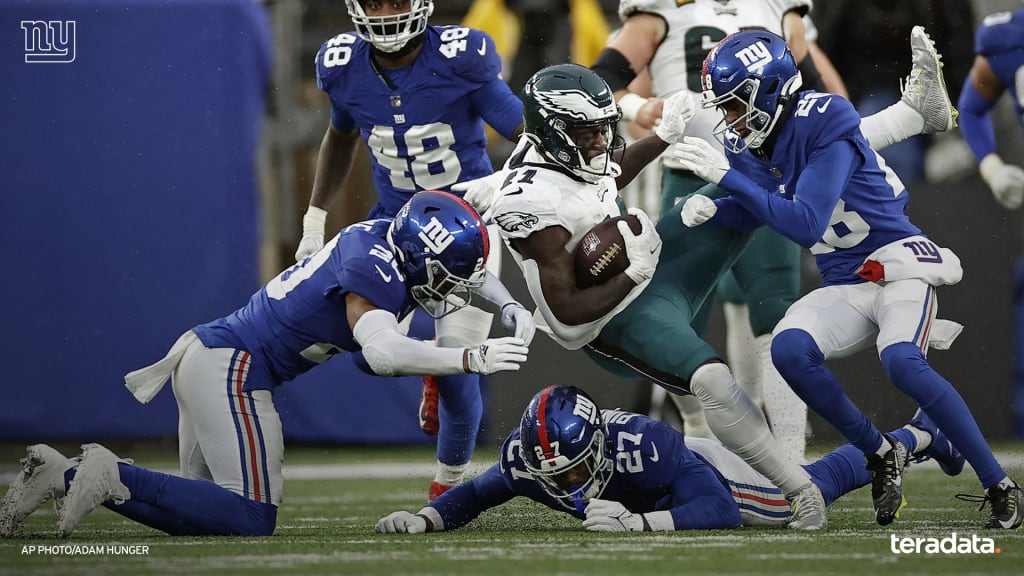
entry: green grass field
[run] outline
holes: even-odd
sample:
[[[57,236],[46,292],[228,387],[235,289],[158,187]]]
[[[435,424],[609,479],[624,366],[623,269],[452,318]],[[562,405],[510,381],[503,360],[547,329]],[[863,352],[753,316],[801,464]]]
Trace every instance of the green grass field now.
[[[585,532],[574,519],[520,499],[486,513],[466,528],[451,533],[379,536],[372,531],[377,518],[397,509],[416,511],[422,506],[429,478],[424,477],[288,480],[275,536],[264,538],[173,538],[131,522],[103,508],[86,517],[70,540],[54,539],[55,519],[49,504],[28,519],[15,539],[0,541],[0,574],[22,575],[257,574],[371,574],[564,575],[705,573],[710,574],[1024,574],[1024,530],[990,533],[979,528],[987,516],[971,504],[952,499],[957,492],[980,493],[976,479],[969,468],[960,477],[948,478],[935,469],[917,466],[907,471],[905,492],[910,505],[894,526],[885,529],[874,524],[868,489],[847,496],[830,508],[830,528],[822,533],[802,533],[778,529],[748,529],[681,533],[595,534]],[[288,466],[324,463],[409,462],[422,469],[431,457],[425,450],[289,450]],[[994,538],[1000,554],[892,554],[890,536],[945,538],[953,533]],[[148,545],[146,555],[58,555],[27,553],[28,547],[59,544]],[[139,465],[171,467],[167,458],[148,460],[135,453]],[[1013,470],[1019,479],[1024,470]]]

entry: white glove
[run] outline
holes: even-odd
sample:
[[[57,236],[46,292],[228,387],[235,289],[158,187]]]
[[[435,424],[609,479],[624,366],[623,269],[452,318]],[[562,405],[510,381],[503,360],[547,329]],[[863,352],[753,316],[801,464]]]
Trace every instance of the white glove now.
[[[389,534],[400,533],[417,534],[426,532],[427,526],[426,520],[422,517],[405,511],[396,511],[381,519],[375,524],[375,532],[382,534]]]
[[[629,265],[624,272],[637,286],[652,277],[659,259],[662,243],[654,224],[644,211],[638,208],[629,208],[627,213],[637,216],[642,226],[641,234],[634,235],[627,222],[619,221],[617,225],[624,242]]]
[[[528,349],[523,339],[516,337],[506,337],[502,338],[489,339],[479,346],[466,349],[467,362],[469,367],[469,372],[486,375],[505,370],[514,371],[520,369],[520,364],[527,360]]]
[[[324,232],[327,213],[326,211],[317,207],[310,205],[307,210],[303,218],[303,235],[295,255],[296,261],[300,262],[306,258],[310,257],[324,246]]]
[[[634,514],[625,508],[621,503],[609,500],[591,499],[584,512],[586,517],[582,525],[586,530],[600,532],[631,532],[644,530],[644,522],[641,514]]]
[[[1005,164],[998,155],[993,153],[986,156],[979,165],[979,170],[983,179],[990,188],[997,201],[1006,208],[1011,210],[1019,208],[1024,200],[1024,170],[1017,166]]]
[[[676,159],[682,164],[685,169],[689,170],[707,182],[718,185],[730,168],[729,164],[723,153],[716,149],[708,142],[701,138],[687,136],[675,146],[673,153]]]
[[[491,209],[496,193],[501,187],[505,174],[500,170],[484,177],[458,183],[451,186],[452,191],[464,192],[464,200],[475,208],[481,214],[485,214]],[[489,218],[489,214],[484,219]]]
[[[691,228],[703,224],[712,218],[717,213],[717,207],[712,199],[702,194],[697,193],[690,196],[685,202],[681,211],[681,218],[684,225]]]
[[[533,315],[517,302],[512,302],[504,305],[501,309],[500,316],[501,324],[505,329],[514,331],[514,336],[523,340],[525,346],[529,346],[535,334],[536,327]]]
[[[698,107],[697,100],[693,93],[683,89],[665,100],[662,112],[661,121],[654,127],[654,132],[660,139],[669,144],[675,144],[682,138],[688,122],[692,119]]]

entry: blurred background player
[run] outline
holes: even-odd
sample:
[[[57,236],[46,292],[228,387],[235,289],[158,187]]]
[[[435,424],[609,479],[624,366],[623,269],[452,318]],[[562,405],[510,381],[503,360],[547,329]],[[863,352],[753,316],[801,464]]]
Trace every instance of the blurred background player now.
[[[700,76],[705,57],[716,43],[730,33],[749,28],[767,29],[785,37],[799,64],[805,88],[845,93],[845,88],[826,57],[805,36],[805,17],[812,4],[806,0],[697,0],[680,4],[671,0],[622,0],[618,6],[624,27],[601,54],[593,68],[608,81],[622,107],[625,118],[649,128],[660,118],[663,99],[681,91],[701,94]],[[779,375],[770,358],[771,331],[800,294],[800,248],[775,231],[764,227],[756,232],[718,290],[725,302],[746,302],[745,308],[733,304],[726,306],[728,349],[744,351],[728,357],[737,379],[764,410],[776,436],[790,458],[802,463],[804,457],[807,408]],[[904,100],[872,119],[865,119],[865,131],[876,145],[884,146],[927,128],[924,113],[934,117],[932,131],[951,127],[953,108],[942,88],[939,57],[925,35],[913,49],[914,68],[918,71]],[[707,183],[685,170],[671,155],[664,157],[661,216],[676,203]],[[705,436],[710,434],[698,404],[688,397],[673,396],[683,413],[687,433]],[[686,134],[710,139],[717,117],[714,111],[700,109],[687,126]],[[627,90],[634,77],[646,70],[651,75],[653,98],[645,98]],[[710,312],[707,303],[695,321],[695,330],[704,333]],[[817,70],[815,54],[827,72],[824,78]],[[752,334],[754,354],[749,354]]]
[[[458,190],[454,184],[482,177],[494,172],[486,151],[485,122],[506,138],[516,139],[522,130],[522,105],[501,77],[501,60],[492,40],[480,31],[458,26],[437,27],[426,24],[434,8],[432,0],[345,0],[357,32],[337,35],[322,46],[316,58],[317,84],[331,99],[331,119],[320,147],[310,203],[303,220],[303,235],[296,253],[298,262],[322,248],[327,210],[333,204],[351,168],[360,137],[368,146],[378,201],[370,212],[369,218],[390,218],[417,190]],[[420,414],[424,432],[438,435],[438,470],[428,492],[431,499],[461,481],[473,452],[483,412],[479,375],[465,374],[425,379]],[[493,316],[474,307],[467,307],[434,323],[438,346],[456,348],[480,344],[486,336]],[[495,249],[488,263],[489,270],[499,276],[500,250]]]
[[[996,139],[990,112],[1004,93],[1008,92],[1020,127],[1024,130],[1024,7],[1012,12],[995,13],[985,18],[975,37],[975,60],[960,95],[959,105],[961,109],[961,132],[978,162],[980,174],[999,203],[1010,211],[1019,208],[1024,200],[1024,170],[1014,163],[1005,163],[997,152]],[[1018,258],[1014,275],[1014,375],[1015,383],[1014,412],[1016,435],[1024,439],[1024,259]]]
[[[703,106],[720,110],[722,118],[715,133],[729,155],[728,159],[705,140],[688,136],[675,150],[676,157],[688,168],[731,194],[716,201],[696,193],[685,201],[681,216],[688,227],[708,222],[738,230],[768,225],[814,253],[823,284],[793,305],[775,329],[771,352],[777,368],[798,395],[864,453],[873,476],[872,495],[878,524],[891,524],[905,504],[902,481],[908,450],[897,438],[885,436],[847,397],[836,377],[825,367],[825,359],[847,356],[874,344],[889,380],[918,404],[940,427],[977,473],[992,505],[988,528],[1016,529],[1024,518],[1022,491],[997,463],[969,409],[956,389],[930,366],[925,356],[937,312],[936,287],[956,283],[963,277],[958,257],[951,251],[933,244],[905,213],[909,195],[900,180],[869,145],[860,130],[860,119],[850,103],[837,95],[800,90],[800,72],[783,38],[766,31],[744,31],[729,36],[707,57],[702,82],[707,88]],[[752,57],[763,64],[750,67]]]
[[[584,288],[578,287],[572,254],[585,234],[603,219],[627,212],[618,191],[681,135],[697,104],[692,94],[683,91],[666,101],[663,120],[652,135],[624,147],[616,129],[621,116],[607,83],[590,69],[571,64],[546,67],[534,75],[523,90],[527,138],[522,138],[501,172],[506,176],[490,210],[521,271],[546,331],[563,347],[572,350],[583,348],[600,366],[626,377],[645,376],[677,394],[695,394],[700,400],[713,433],[725,444],[782,488],[797,512],[791,527],[811,530],[822,529],[827,521],[821,496],[804,471],[786,457],[771,434],[760,411],[738,386],[716,352],[694,332],[689,322],[718,279],[745,246],[748,234],[722,230],[693,234],[671,217],[656,229],[642,209],[628,208],[641,224],[641,229],[633,232],[623,221],[618,223],[630,265],[600,285]],[[662,240],[671,247],[658,258]]]
[[[719,443],[711,439],[686,437],[666,424],[643,415],[621,410],[600,410],[591,397],[577,387],[549,386],[535,395],[522,416],[521,426],[510,433],[499,451],[499,462],[476,478],[452,490],[414,514],[398,510],[376,522],[377,533],[417,533],[453,530],[469,523],[481,513],[520,495],[581,520],[586,530],[608,532],[738,528],[742,526],[784,526],[790,518],[789,506],[779,489]],[[829,504],[872,481],[858,449],[848,443],[805,468]],[[918,411],[908,425],[889,433],[925,459],[934,458],[945,473],[956,476],[963,469],[963,459],[922,411]]]
[[[23,469],[8,490],[0,507],[0,535],[10,537],[30,513],[53,497],[66,498],[58,516],[58,534],[68,536],[84,515],[102,504],[121,515],[173,535],[268,535],[273,533],[283,490],[283,434],[272,394],[275,388],[346,350],[356,352],[359,367],[378,375],[490,373],[516,369],[525,361],[534,326],[531,314],[514,301],[499,280],[483,268],[490,247],[487,232],[478,214],[462,200],[445,192],[419,192],[404,206],[394,220],[371,220],[346,227],[317,253],[279,274],[233,314],[186,331],[161,361],[125,376],[126,386],[145,404],[171,379],[179,410],[179,453],[182,478],[137,467],[98,444],[85,444],[80,458],[72,461],[45,444],[29,446]],[[491,340],[471,348],[441,348],[402,335],[397,323],[418,306],[433,315],[447,314],[470,302],[475,293],[501,309],[505,324],[516,336]]]

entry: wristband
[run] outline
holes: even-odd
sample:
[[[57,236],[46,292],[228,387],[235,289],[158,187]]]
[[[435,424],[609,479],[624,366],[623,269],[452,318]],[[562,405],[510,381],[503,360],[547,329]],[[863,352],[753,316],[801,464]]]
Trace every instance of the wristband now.
[[[635,121],[638,114],[642,107],[647,103],[649,99],[640,96],[634,93],[630,92],[620,98],[618,102],[622,112],[622,116],[624,120],[631,122]]]
[[[306,212],[303,217],[303,235],[312,234],[318,234],[322,236],[324,233],[327,211],[312,205],[309,205]]]

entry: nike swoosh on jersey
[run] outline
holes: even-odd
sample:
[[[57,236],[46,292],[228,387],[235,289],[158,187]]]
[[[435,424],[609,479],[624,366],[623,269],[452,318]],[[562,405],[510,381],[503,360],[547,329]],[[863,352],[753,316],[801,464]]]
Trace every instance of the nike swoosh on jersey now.
[[[827,101],[817,107],[817,111],[820,113],[824,113],[829,106],[831,102],[832,98],[830,97]]]
[[[477,50],[478,54],[482,56],[486,54],[486,39],[482,39],[482,44],[480,49]]]
[[[651,461],[654,462],[658,462],[660,458],[657,447],[656,443],[652,442],[652,451],[653,453],[651,457]]]
[[[388,274],[385,273],[378,265],[374,265],[374,266],[376,270],[385,281],[385,282],[389,282],[392,280],[392,276]]]

